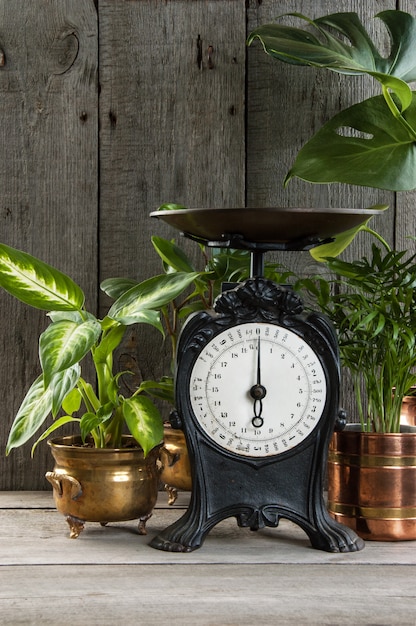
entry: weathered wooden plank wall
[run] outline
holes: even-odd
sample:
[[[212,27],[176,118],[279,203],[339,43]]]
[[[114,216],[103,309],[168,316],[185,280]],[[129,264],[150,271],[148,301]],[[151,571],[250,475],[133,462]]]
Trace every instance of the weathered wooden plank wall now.
[[[147,216],[163,202],[175,202],[191,206],[244,206],[245,180],[244,126],[245,122],[245,4],[239,0],[216,0],[200,2],[178,1],[157,3],[153,0],[126,3],[103,0],[100,4],[101,163],[100,240],[100,278],[128,275],[141,280],[162,271],[159,260],[150,243],[150,236],[154,233],[171,238],[178,234]],[[161,375],[166,364],[158,331],[144,327],[132,336],[131,346],[138,346],[138,370],[147,378]],[[194,243],[183,242],[189,251],[198,250]]]
[[[90,305],[104,311],[105,300],[98,297],[98,281],[110,276],[121,275],[142,279],[159,272],[159,263],[150,243],[150,235],[174,236],[168,228],[148,218],[148,213],[163,202],[172,201],[191,206],[368,206],[377,202],[390,202],[392,209],[377,220],[377,226],[389,240],[404,246],[404,236],[414,233],[413,205],[416,194],[392,194],[342,185],[314,186],[294,181],[283,191],[282,180],[298,149],[318,125],[342,107],[357,100],[374,88],[368,80],[343,78],[306,68],[295,68],[271,61],[258,47],[244,48],[247,31],[279,14],[297,10],[314,17],[338,10],[356,10],[374,30],[372,15],[397,5],[386,0],[342,0],[335,5],[329,0],[248,0],[49,0],[15,1],[0,0],[0,48],[6,56],[0,71],[1,156],[0,163],[0,240],[38,255],[71,274],[85,289]],[[0,449],[4,447],[10,423],[28,384],[38,374],[36,337],[46,320],[3,294],[0,301],[2,367],[0,373],[0,387],[4,401],[0,433]],[[44,472],[51,466],[45,445],[31,462],[28,449],[15,451],[6,459],[0,454],[0,489],[45,489]],[[138,348],[140,374],[148,377],[162,372],[162,350],[154,348],[155,335],[148,329],[132,336],[126,350],[131,358]],[[312,267],[308,254],[286,255],[293,268]],[[366,245],[362,238],[349,255],[360,253]],[[413,11],[412,2],[405,0],[397,8]],[[188,241],[187,249],[194,252],[195,246]]]
[[[4,66],[0,68],[0,123],[1,145],[0,172],[0,239],[5,243],[24,249],[72,274],[82,285],[95,307],[98,259],[97,254],[98,141],[98,89],[97,76],[98,42],[97,17],[94,3],[75,0],[56,0],[27,2],[22,0],[0,2],[0,46],[5,56]],[[34,460],[30,460],[30,449],[19,450],[5,459],[4,451],[8,430],[26,389],[39,373],[36,337],[47,324],[44,314],[38,314],[2,293],[0,303],[0,342],[2,358],[0,385],[2,401],[2,417],[0,427],[0,489],[37,489],[45,487],[44,470],[50,462],[47,446],[41,447]]]

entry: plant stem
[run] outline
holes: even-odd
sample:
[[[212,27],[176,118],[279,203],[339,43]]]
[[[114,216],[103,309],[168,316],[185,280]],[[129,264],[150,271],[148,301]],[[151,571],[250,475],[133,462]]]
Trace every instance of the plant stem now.
[[[93,391],[91,385],[85,382],[84,378],[80,378],[77,385],[78,388],[85,405],[87,411],[95,413],[98,409],[100,405],[99,401],[97,397]]]
[[[388,88],[384,85],[382,85],[382,92],[386,102],[392,114],[404,127],[413,138],[413,140],[416,140],[416,130],[412,128],[412,127],[403,116],[397,107],[394,101]]]
[[[123,416],[122,407],[120,406],[115,409],[109,427],[103,430],[103,443],[102,447],[121,448],[122,432],[122,428],[124,419]]]
[[[95,413],[99,408],[100,404],[98,399],[92,389],[91,385],[85,382],[84,378],[80,378],[78,382],[77,386],[82,398],[87,411],[87,412],[91,413]],[[91,435],[93,438],[95,447],[101,447],[101,433],[96,429],[91,429]]]
[[[388,252],[391,252],[391,248],[385,239],[376,231],[367,226],[362,227],[362,231],[366,232],[374,236],[385,248]]]

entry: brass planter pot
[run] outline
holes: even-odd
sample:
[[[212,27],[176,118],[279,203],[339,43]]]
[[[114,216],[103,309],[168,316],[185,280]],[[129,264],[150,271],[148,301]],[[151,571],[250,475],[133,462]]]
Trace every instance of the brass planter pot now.
[[[142,448],[130,446],[117,449],[99,449],[82,446],[80,436],[59,437],[48,441],[55,463],[53,471],[46,473],[46,477],[53,487],[54,498],[57,510],[65,516],[70,527],[70,538],[76,538],[83,529],[86,521],[99,522],[103,525],[112,522],[140,519],[139,532],[145,534],[145,522],[151,515],[157,499],[159,482],[158,458],[159,448],[155,448],[144,458]],[[124,436],[124,447],[135,440],[130,436]]]
[[[366,433],[350,430],[334,433],[329,449],[328,466],[328,510],[335,519],[355,530],[362,539],[383,541],[416,540],[416,432],[409,433],[387,434]]]
[[[183,431],[171,428],[168,424],[164,426],[164,441],[160,451],[161,471],[160,478],[164,485],[169,497],[169,504],[173,504],[177,498],[177,490],[190,491],[192,487],[191,471],[189,457],[185,437]]]

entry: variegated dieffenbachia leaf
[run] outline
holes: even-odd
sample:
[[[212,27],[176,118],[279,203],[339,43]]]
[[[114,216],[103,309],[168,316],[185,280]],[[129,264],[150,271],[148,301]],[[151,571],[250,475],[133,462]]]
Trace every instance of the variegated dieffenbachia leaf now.
[[[80,310],[84,302],[84,294],[80,287],[69,277],[55,268],[26,253],[0,243],[0,285],[13,296],[29,305],[42,310],[53,311],[66,311]]]
[[[173,269],[174,271],[183,272],[194,272],[195,270],[190,260],[182,249],[180,248],[172,241],[167,240],[161,237],[152,236],[151,240],[154,248],[162,260],[168,271]]]
[[[142,395],[137,395],[127,399],[123,403],[123,415],[130,432],[143,449],[145,457],[149,451],[161,442],[163,438],[163,422],[158,410],[149,398]]]
[[[50,382],[50,387],[52,391],[52,413],[54,419],[62,407],[65,398],[73,391],[76,386],[81,374],[81,369],[80,364],[76,363],[68,368],[53,375],[53,376]]]
[[[45,421],[52,410],[52,391],[50,387],[45,389],[43,380],[43,376],[39,376],[29,389],[17,413],[11,428],[6,446],[6,454],[8,455],[13,448],[20,446],[27,442],[37,431]]]
[[[68,368],[82,360],[99,338],[101,331],[101,327],[98,321],[89,320],[80,324],[69,320],[62,320],[53,323],[41,334],[39,342],[39,354],[44,376],[45,387],[47,386],[55,374]]]
[[[174,272],[169,274],[156,276],[145,281],[135,286],[122,295],[113,304],[108,313],[108,317],[123,324],[128,324],[145,321],[154,325],[156,324],[156,319],[153,315],[147,318],[143,315],[144,311],[149,313],[169,303],[182,293],[198,276],[199,272]]]

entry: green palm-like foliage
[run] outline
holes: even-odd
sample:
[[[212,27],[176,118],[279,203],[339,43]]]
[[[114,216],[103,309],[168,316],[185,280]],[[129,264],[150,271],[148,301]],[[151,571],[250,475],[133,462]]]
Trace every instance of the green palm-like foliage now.
[[[326,259],[328,267],[337,277],[329,282],[325,278],[304,279],[297,285],[305,287],[314,295],[322,311],[328,315],[337,329],[342,364],[351,372],[361,424],[363,430],[387,433],[400,431],[400,412],[403,398],[416,383],[416,255],[406,257],[406,251],[390,250],[388,246],[372,245],[371,256],[352,262],[348,262],[333,258]]]

